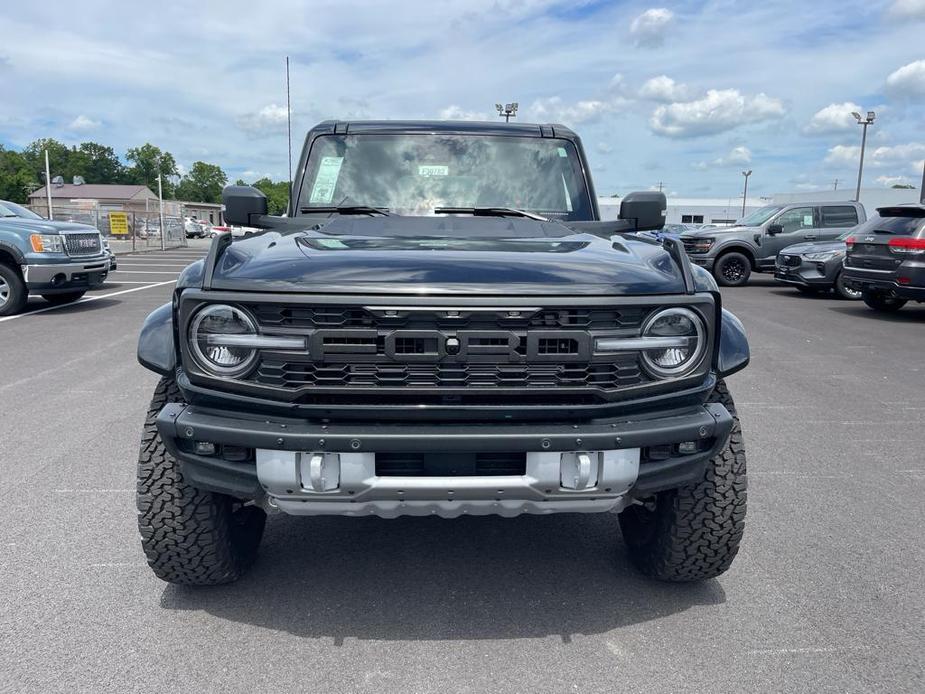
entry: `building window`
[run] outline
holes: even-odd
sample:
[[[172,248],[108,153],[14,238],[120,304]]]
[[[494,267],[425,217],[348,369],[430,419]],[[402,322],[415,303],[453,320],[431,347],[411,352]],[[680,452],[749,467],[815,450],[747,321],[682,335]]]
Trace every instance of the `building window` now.
[[[214,224],[214,213],[210,211],[209,216],[210,224]]]
[[[682,215],[682,223],[687,224],[702,224],[704,220],[704,215]]]
[[[718,224],[731,224],[735,223],[736,219],[721,219],[713,218],[712,220],[711,218],[711,223]]]

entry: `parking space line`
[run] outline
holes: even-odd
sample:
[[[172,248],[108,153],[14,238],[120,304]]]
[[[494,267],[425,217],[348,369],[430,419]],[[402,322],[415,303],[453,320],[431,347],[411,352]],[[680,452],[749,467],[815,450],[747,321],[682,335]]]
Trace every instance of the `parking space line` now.
[[[131,270],[123,271],[127,274],[165,274],[176,275],[180,273],[177,271],[153,271]],[[123,272],[120,268],[113,272]]]
[[[100,295],[85,296],[77,301],[71,303],[44,307],[10,316],[0,318],[0,322],[4,322],[43,312],[59,309],[101,299],[122,295],[147,289],[175,283],[176,279],[147,284],[146,285]]]

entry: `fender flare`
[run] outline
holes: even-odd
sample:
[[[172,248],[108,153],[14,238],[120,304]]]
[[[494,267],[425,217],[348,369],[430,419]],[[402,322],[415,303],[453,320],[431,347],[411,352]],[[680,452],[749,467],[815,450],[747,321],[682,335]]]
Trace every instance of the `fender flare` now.
[[[750,360],[750,351],[746,333],[743,324],[735,315],[726,309],[722,309],[717,362],[717,374],[719,378],[724,378],[745,368]]]
[[[729,242],[725,245],[719,245],[715,252],[714,259],[714,264],[722,256],[730,252],[737,252],[743,254],[751,261],[753,269],[757,268],[758,256],[754,250],[746,244],[744,244],[739,240]]]
[[[0,250],[10,254],[16,262],[20,265],[24,263],[24,256],[20,249],[13,245],[0,241]]]
[[[174,344],[173,308],[171,303],[166,303],[150,313],[145,320],[140,333],[137,351],[137,358],[140,364],[146,368],[162,375],[169,375],[173,373],[176,367],[176,353]]]

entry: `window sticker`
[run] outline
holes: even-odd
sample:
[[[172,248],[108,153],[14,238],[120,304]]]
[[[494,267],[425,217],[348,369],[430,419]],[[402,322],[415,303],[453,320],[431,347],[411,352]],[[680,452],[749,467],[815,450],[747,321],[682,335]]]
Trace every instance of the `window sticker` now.
[[[803,215],[803,226],[806,227],[812,227],[813,225],[813,214]]]
[[[322,158],[318,170],[311,192],[309,201],[311,204],[320,203],[332,203],[335,189],[343,161],[343,157],[339,157],[327,156]]]
[[[563,158],[567,158],[567,152],[565,148],[563,147],[558,147],[557,150],[559,157]]]
[[[442,176],[449,176],[449,167],[446,165],[418,165],[418,175],[423,177]]]

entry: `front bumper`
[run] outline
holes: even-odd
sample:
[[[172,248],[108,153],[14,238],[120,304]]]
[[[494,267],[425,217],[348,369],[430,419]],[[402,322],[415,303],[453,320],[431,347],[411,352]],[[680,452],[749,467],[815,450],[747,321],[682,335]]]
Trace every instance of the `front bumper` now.
[[[88,258],[83,258],[64,263],[36,263],[28,262],[21,266],[24,280],[30,292],[39,292],[46,293],[63,292],[97,287],[104,282],[110,269],[110,260],[107,254]]]
[[[835,261],[810,261],[804,259],[801,265],[795,267],[789,266],[775,265],[774,277],[778,282],[809,287],[830,288],[834,286],[842,261],[839,259]]]
[[[706,462],[725,446],[733,424],[732,415],[719,404],[698,405],[678,411],[572,425],[528,424],[322,424],[292,419],[274,420],[171,402],[162,409],[157,418],[158,431],[170,453],[180,461],[184,475],[194,486],[246,499],[265,500],[269,506],[300,515],[430,515],[495,514],[511,516],[523,513],[596,512],[620,509],[633,499],[700,480]],[[488,476],[376,476],[374,454],[391,452],[525,452],[527,462],[524,475]],[[559,469],[568,453],[591,452],[595,456],[595,484],[579,490],[562,487]],[[336,487],[317,492],[304,473],[309,458],[337,453],[340,479]],[[676,444],[696,442],[696,452],[681,455]],[[241,449],[251,452],[242,463],[227,458],[226,447],[234,447],[236,460],[241,460]],[[198,443],[214,444],[214,455],[196,454]]]
[[[715,262],[715,257],[711,256],[695,254],[687,254],[690,262],[706,269],[707,270],[712,272]]]

